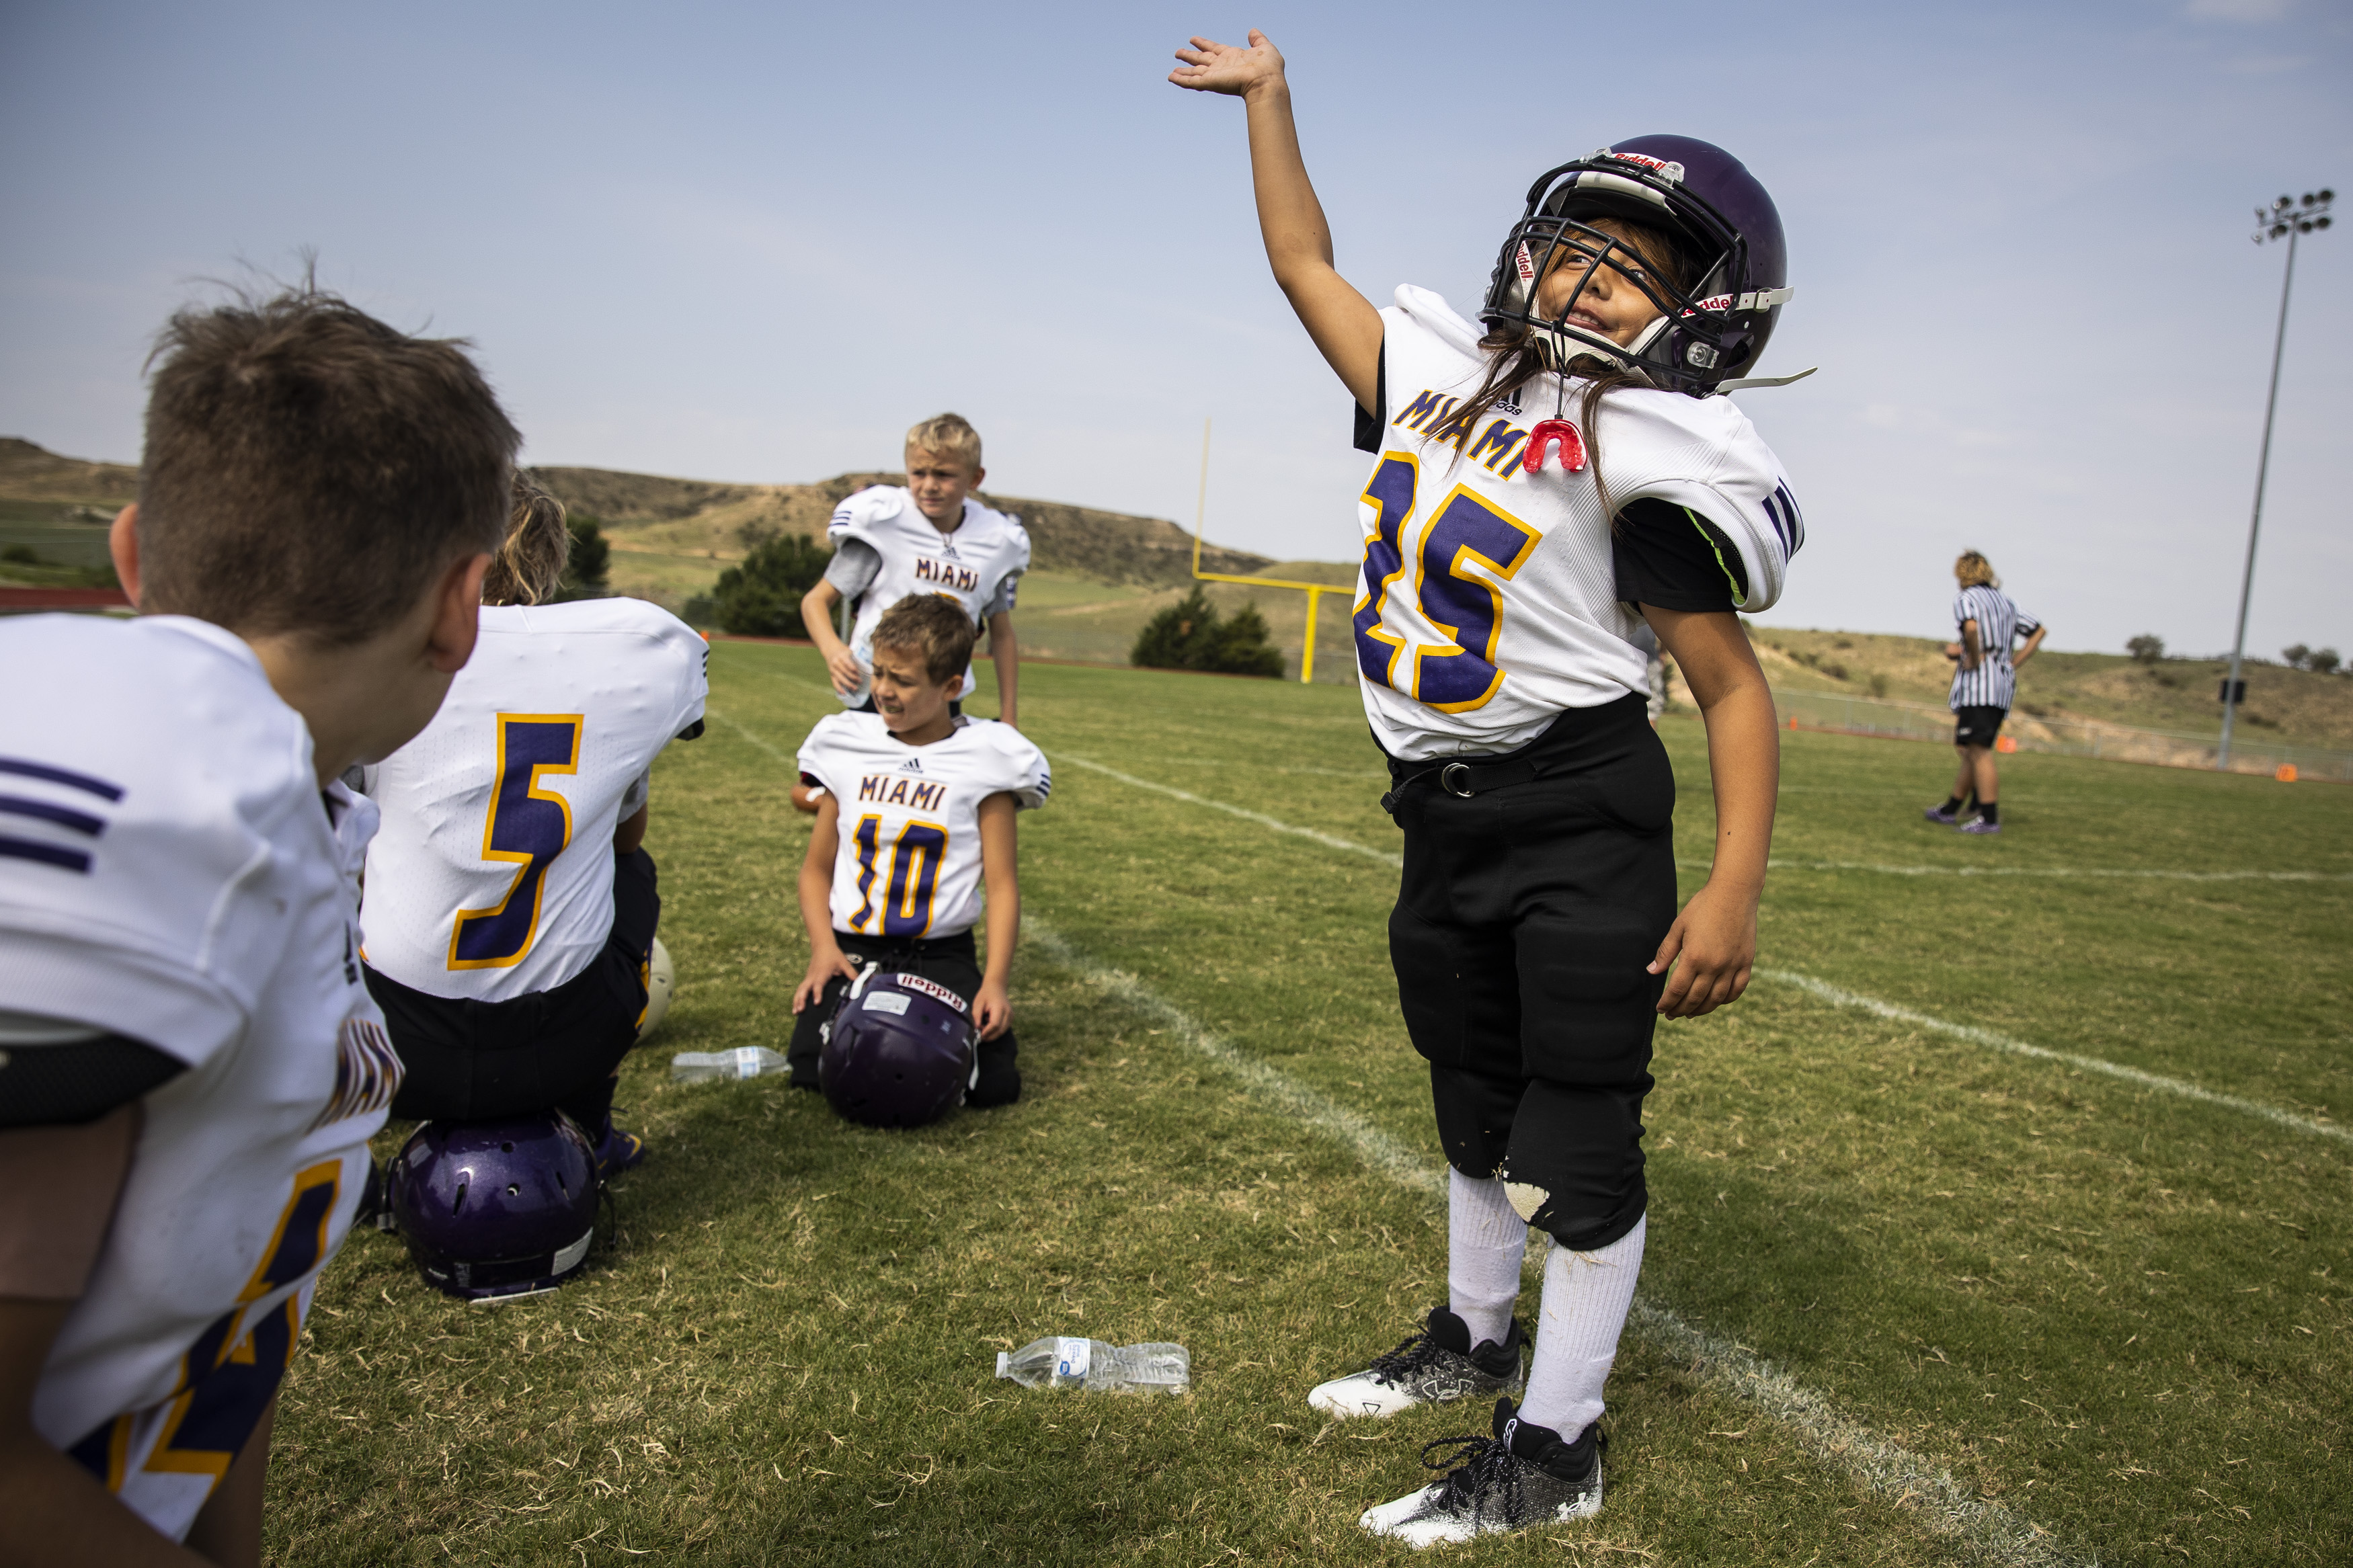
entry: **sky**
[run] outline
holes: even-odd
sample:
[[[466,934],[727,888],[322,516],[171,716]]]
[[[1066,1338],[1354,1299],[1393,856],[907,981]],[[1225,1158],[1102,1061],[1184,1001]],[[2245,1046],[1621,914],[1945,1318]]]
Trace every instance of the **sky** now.
[[[2353,9],[2339,0],[2148,0],[2145,3],[1443,7],[1375,3],[1089,6],[417,4],[391,6],[10,1],[0,26],[0,430],[73,456],[136,460],[147,343],[173,309],[315,258],[319,280],[401,327],[469,338],[527,438],[526,459],[747,482],[803,481],[897,464],[906,426],[954,408],[984,432],[990,489],[1193,521],[1204,420],[1212,422],[1207,537],[1275,558],[1353,559],[1366,458],[1350,447],[1350,404],[1274,289],[1256,237],[1240,104],[1167,86],[1171,52],[1195,31],[1235,42],[1258,26],[1287,56],[1306,160],[1331,218],[1339,268],[1377,304],[1415,282],[1471,312],[1535,174],[1610,142],[1658,132],[1702,137],[1739,155],[1781,207],[1797,290],[1758,373],[1822,368],[1800,385],[1736,395],[1788,469],[1810,534],[1769,623],[1947,636],[1954,554],[1980,549],[2059,648],[2112,649],[2147,631],[2180,652],[2228,649],[2237,606],[2285,248],[2249,243],[2257,203],[2353,182]],[[2353,541],[2344,467],[2353,419],[2353,234],[2339,228],[2301,243],[2247,647],[2353,646]]]

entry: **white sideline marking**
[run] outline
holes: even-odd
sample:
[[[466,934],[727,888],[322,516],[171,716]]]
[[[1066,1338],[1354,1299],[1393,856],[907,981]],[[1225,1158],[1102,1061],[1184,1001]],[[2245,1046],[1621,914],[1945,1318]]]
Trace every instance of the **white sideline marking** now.
[[[2253,1100],[2208,1089],[2195,1084],[2090,1057],[2038,1047],[1992,1031],[1954,1023],[1841,989],[1792,971],[1761,968],[1754,972],[1761,978],[1799,987],[1839,1005],[1858,1007],[1891,1020],[1905,1022],[2012,1054],[2055,1062],[2263,1119],[2291,1129],[2353,1143],[2353,1131]],[[1401,856],[1389,856],[1355,842],[1282,822],[1271,817],[1123,773],[1087,760],[1064,753],[1066,759],[1136,786],[1240,816],[1278,831],[1401,866]]]
[[[1748,1402],[1791,1430],[1813,1455],[1912,1512],[1927,1530],[1955,1540],[1983,1560],[2008,1568],[2054,1568],[2070,1561],[2045,1531],[2000,1505],[1975,1498],[1944,1468],[1838,1413],[1826,1400],[1750,1351],[1697,1328],[1666,1307],[1638,1299],[1630,1315],[1630,1326],[1673,1355],[1702,1363],[1701,1375],[1722,1393]],[[1358,1113],[1225,1041],[1130,973],[1099,965],[1033,917],[1024,921],[1024,934],[1051,963],[1158,1024],[1199,1056],[1237,1078],[1253,1096],[1346,1145],[1366,1164],[1408,1189],[1442,1202],[1446,1188],[1430,1160]]]
[[[797,758],[786,753],[732,717],[709,705],[706,700],[705,714],[719,719],[754,746],[779,761],[795,769],[797,779]]]
[[[1768,860],[1768,868],[1872,872],[1897,876],[2006,877],[2122,879],[2165,879],[2203,882],[2261,881],[2300,882],[2353,882],[2353,873],[2249,870],[2202,871],[2154,868],[2051,868],[1906,865],[1842,861],[1774,858]],[[1678,859],[1679,868],[1707,870],[1709,861]]]
[[[1377,849],[1345,838],[1290,824],[1268,816],[1125,773],[1084,757],[1065,752],[1057,754],[1059,759],[1103,774],[1127,784],[1243,818],[1277,832],[1311,840],[1330,848],[1362,856],[1395,868],[1402,866],[1402,855]]]
[[[2217,1092],[2189,1082],[2091,1057],[2039,1047],[1989,1029],[1955,1023],[1834,986],[1795,971],[1760,968],[1754,972],[1760,977],[1796,987],[1839,1005],[1857,1008],[1892,1021],[1903,1022],[2004,1052],[2057,1063],[2261,1118],[2294,1130],[2353,1143],[2353,1131],[2240,1097]]]

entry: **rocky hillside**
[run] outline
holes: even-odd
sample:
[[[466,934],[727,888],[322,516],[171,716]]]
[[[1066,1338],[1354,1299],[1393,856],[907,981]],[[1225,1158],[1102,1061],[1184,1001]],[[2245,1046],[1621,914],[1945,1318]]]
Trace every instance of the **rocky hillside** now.
[[[138,469],[132,466],[59,457],[26,439],[0,437],[0,498],[25,502],[49,502],[106,509],[108,514],[137,497]]]
[[[903,482],[903,474],[883,472],[848,473],[813,484],[729,485],[592,468],[550,467],[533,469],[533,478],[573,509],[598,517],[618,549],[725,562],[738,558],[762,539],[782,533],[821,534],[835,505],[860,488]],[[980,492],[984,504],[1019,515],[1031,536],[1034,569],[1084,576],[1112,584],[1168,584],[1190,577],[1191,536],[1173,522],[1058,502]],[[1271,563],[1264,557],[1211,547],[1203,552],[1204,569],[1232,574],[1263,573]]]

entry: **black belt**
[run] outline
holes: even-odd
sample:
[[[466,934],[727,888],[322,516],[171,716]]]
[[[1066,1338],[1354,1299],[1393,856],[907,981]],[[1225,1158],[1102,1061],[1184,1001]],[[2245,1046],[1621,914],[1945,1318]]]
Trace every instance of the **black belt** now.
[[[1445,763],[1398,778],[1398,768],[1392,767],[1393,788],[1380,798],[1383,810],[1394,813],[1402,802],[1406,791],[1414,784],[1434,776],[1437,787],[1464,799],[1485,792],[1526,784],[1540,776],[1541,771],[1535,763],[1524,758],[1478,764],[1459,760]]]

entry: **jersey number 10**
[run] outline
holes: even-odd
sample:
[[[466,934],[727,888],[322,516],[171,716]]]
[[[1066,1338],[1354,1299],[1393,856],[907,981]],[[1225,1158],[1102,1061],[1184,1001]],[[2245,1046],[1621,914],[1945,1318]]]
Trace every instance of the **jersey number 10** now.
[[[919,821],[905,824],[887,851],[889,868],[887,879],[880,876],[879,863],[886,853],[880,840],[881,818],[871,814],[860,816],[853,834],[860,870],[857,883],[861,903],[849,923],[853,931],[866,932],[875,912],[875,883],[883,880],[881,936],[921,939],[931,924],[936,880],[949,843],[945,828]]]
[[[496,783],[484,827],[482,858],[519,866],[502,899],[493,906],[458,911],[448,966],[451,970],[509,967],[523,960],[534,938],[546,868],[569,843],[573,824],[565,797],[540,786],[544,775],[576,773],[584,720],[583,715],[499,714],[496,719],[498,754]]]
[[[1405,552],[1420,476],[1418,461],[1409,455],[1388,453],[1361,497],[1377,514],[1374,533],[1364,542],[1363,598],[1351,621],[1362,677],[1446,712],[1482,708],[1499,690],[1504,674],[1493,662],[1504,609],[1503,593],[1488,577],[1507,581],[1526,563],[1541,534],[1460,484],[1439,504],[1409,557]],[[1418,603],[1421,617],[1443,640],[1414,644],[1383,625],[1390,595],[1403,589]],[[1476,565],[1488,575],[1476,577],[1465,569]]]

